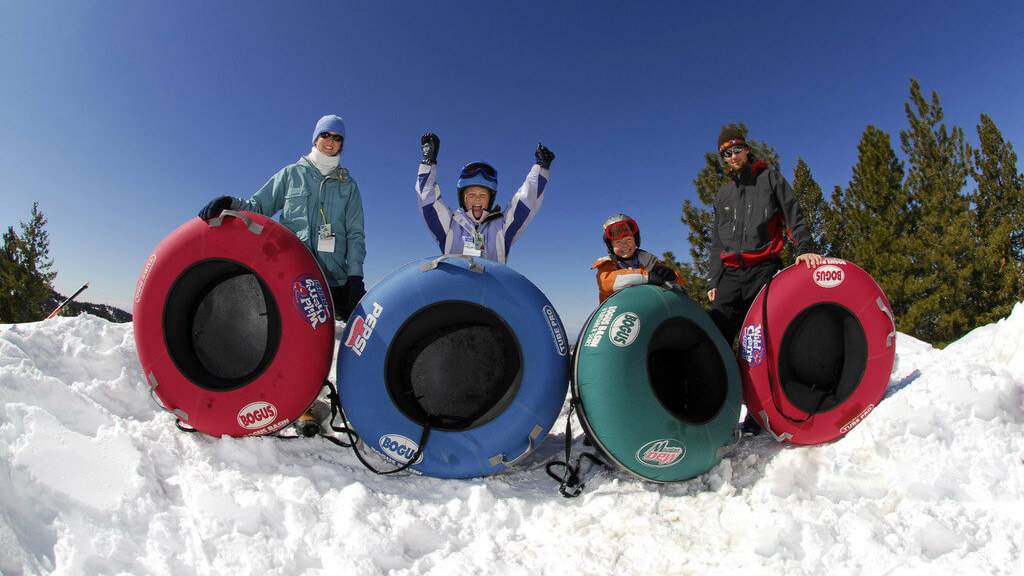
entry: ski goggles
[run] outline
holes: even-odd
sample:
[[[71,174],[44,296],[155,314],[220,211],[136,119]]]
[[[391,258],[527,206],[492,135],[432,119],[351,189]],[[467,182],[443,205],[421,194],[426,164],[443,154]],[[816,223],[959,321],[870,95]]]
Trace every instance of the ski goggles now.
[[[327,132],[321,132],[318,136],[319,138],[323,138],[332,140],[339,143],[343,141],[343,137],[340,135]]]
[[[738,154],[743,151],[746,150],[746,146],[742,145],[738,145],[727,149],[721,152],[722,157],[726,159],[730,158],[734,155]]]
[[[481,162],[473,162],[463,167],[460,176],[461,179],[467,179],[479,175],[488,180],[497,183],[497,174],[495,169],[488,164]]]
[[[619,221],[605,227],[604,232],[605,237],[611,241],[616,241],[628,237],[636,237],[639,231],[638,226],[635,221],[631,219]]]

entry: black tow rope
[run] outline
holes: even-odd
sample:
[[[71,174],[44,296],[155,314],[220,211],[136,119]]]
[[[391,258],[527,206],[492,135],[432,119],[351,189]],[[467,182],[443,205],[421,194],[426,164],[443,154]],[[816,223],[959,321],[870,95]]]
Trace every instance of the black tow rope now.
[[[411,456],[408,461],[396,468],[389,470],[378,470],[366,460],[359,447],[359,438],[357,434],[352,428],[340,404],[340,398],[332,383],[325,380],[325,384],[329,389],[329,396],[332,414],[329,425],[333,431],[346,434],[350,442],[349,444],[330,436],[320,436],[342,447],[352,448],[359,462],[368,470],[379,475],[390,475],[405,471],[419,460],[425,448],[430,435],[431,427],[429,423],[424,425],[418,444],[418,448]],[[340,415],[342,419],[342,426],[335,426],[335,418]]]
[[[318,424],[316,432],[309,434],[297,432],[293,434],[278,433],[269,436],[280,439],[289,440],[303,438],[313,438],[318,436],[323,438],[342,447],[351,448],[352,444],[346,443],[334,437],[325,435],[320,432]],[[334,420],[336,416],[337,394],[331,382],[325,379],[320,389],[327,388],[328,392],[328,397],[331,407],[331,419],[329,424],[332,429],[337,432],[347,432],[347,428],[334,426]]]
[[[418,460],[422,453],[428,439],[431,428],[429,424],[425,426],[421,435],[418,449],[407,462],[392,470],[378,470],[366,460],[359,447],[360,439],[349,423],[340,404],[340,398],[334,386],[329,380],[325,380],[322,387],[328,389],[328,397],[331,407],[331,416],[328,425],[334,432],[345,435],[349,439],[348,443],[336,437],[317,432],[310,437],[320,437],[342,448],[351,448],[362,465],[367,469],[379,475],[391,475],[406,470]],[[277,434],[272,437],[288,440],[308,437],[301,434],[290,435]],[[340,416],[342,420],[341,426],[336,425],[336,419]]]
[[[340,405],[340,398],[334,386],[330,381],[325,379],[322,386],[328,390],[328,397],[331,407],[331,417],[328,425],[336,433],[343,434],[349,439],[348,443],[336,437],[324,434],[318,431],[309,436],[297,433],[293,434],[284,434],[280,433],[268,435],[271,437],[284,440],[292,440],[302,438],[320,437],[342,448],[351,448],[362,465],[376,474],[383,475],[389,475],[404,471],[416,462],[422,454],[428,440],[431,428],[429,423],[424,426],[420,439],[418,449],[407,462],[395,469],[383,471],[376,469],[365,459],[358,446],[360,439],[358,435],[351,427]],[[188,433],[196,433],[196,429],[186,424],[180,419],[176,419],[175,425],[180,431]],[[335,422],[339,415],[342,420],[342,425],[338,426]]]
[[[577,400],[571,399],[566,421],[565,444],[565,461],[550,461],[545,468],[547,474],[553,479],[559,483],[559,493],[566,498],[574,498],[579,496],[585,487],[581,472],[581,462],[584,458],[591,462],[591,466],[596,465],[607,468],[607,464],[594,453],[583,452],[577,457],[575,465],[571,464],[571,454],[573,438],[571,424],[571,419],[576,408]],[[563,471],[560,476],[554,470],[561,467]]]

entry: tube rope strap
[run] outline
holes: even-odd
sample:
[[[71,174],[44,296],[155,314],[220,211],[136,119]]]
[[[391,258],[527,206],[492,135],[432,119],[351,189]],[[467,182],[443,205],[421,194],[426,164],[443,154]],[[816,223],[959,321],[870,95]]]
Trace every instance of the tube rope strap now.
[[[360,438],[352,428],[340,404],[340,398],[332,383],[325,380],[325,384],[329,389],[329,395],[332,413],[330,424],[331,429],[340,433],[345,433],[349,440],[348,444],[336,438],[320,435],[341,447],[351,448],[359,461],[366,469],[378,475],[389,475],[398,473],[406,470],[418,461],[424,450],[429,439],[431,428],[429,423],[424,425],[417,449],[411,456],[408,461],[396,468],[389,470],[378,470],[366,460],[359,447]],[[340,415],[342,420],[342,426],[338,427],[334,425],[335,418]]]
[[[768,318],[768,305],[769,288],[774,276],[768,279],[765,285],[762,303],[762,322],[767,376],[772,401],[780,415],[786,420],[795,424],[801,424],[811,421],[819,411],[825,400],[830,397],[835,397],[838,389],[838,378],[834,380],[833,385],[820,396],[814,409],[803,418],[795,418],[788,415],[784,411],[780,400],[781,390],[781,382],[773,374],[774,359],[772,357],[772,348],[769,341]],[[787,432],[779,436],[770,428],[766,411],[762,410],[760,414],[764,421],[763,425],[777,441],[783,441],[793,436]]]
[[[600,457],[593,453],[583,452],[577,457],[575,465],[571,464],[572,436],[571,420],[577,405],[577,399],[571,399],[566,421],[565,446],[565,461],[550,461],[545,468],[547,474],[553,479],[559,483],[559,493],[566,498],[574,498],[579,496],[585,487],[580,469],[581,462],[584,458],[591,462],[591,468],[594,464],[608,469],[608,466]],[[559,467],[564,468],[563,474],[559,476],[553,469]]]

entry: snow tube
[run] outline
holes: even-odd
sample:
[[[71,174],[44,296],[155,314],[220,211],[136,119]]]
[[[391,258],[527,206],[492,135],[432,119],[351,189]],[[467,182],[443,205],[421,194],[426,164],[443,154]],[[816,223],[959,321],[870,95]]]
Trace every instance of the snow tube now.
[[[745,401],[749,412],[776,440],[805,445],[828,442],[843,436],[864,419],[881,399],[887,387],[895,356],[895,326],[888,299],[869,274],[851,262],[827,257],[822,264],[812,270],[801,264],[788,267],[775,275],[762,289],[748,311],[740,332],[741,368]]]
[[[682,292],[649,285],[629,287],[614,294],[595,310],[583,327],[576,348],[571,387],[581,423],[596,448],[627,471],[648,481],[669,482],[685,480],[706,472],[717,463],[734,438],[740,409],[740,376],[734,355],[706,312]]]
[[[367,446],[393,463],[404,464],[415,458],[410,470],[431,476],[451,478],[477,477],[498,472],[520,461],[540,443],[562,409],[568,385],[568,345],[560,319],[546,297],[533,284],[512,269],[492,261],[447,256],[410,263],[382,280],[363,297],[346,327],[337,361],[339,396],[346,415]],[[427,426],[430,431],[422,451],[418,444]]]
[[[162,241],[148,259],[138,281],[133,308],[134,333],[139,359],[155,401],[190,427],[210,435],[260,435],[277,431],[294,420],[312,403],[330,369],[334,343],[333,310],[325,278],[305,245],[290,231],[270,218],[246,212],[228,211],[207,223],[196,217],[178,228]]]

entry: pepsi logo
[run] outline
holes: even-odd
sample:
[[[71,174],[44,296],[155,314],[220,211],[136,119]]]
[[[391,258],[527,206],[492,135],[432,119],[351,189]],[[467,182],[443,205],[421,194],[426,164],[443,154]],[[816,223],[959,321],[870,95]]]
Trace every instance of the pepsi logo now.
[[[352,323],[353,324],[349,335],[344,346],[351,348],[358,339],[362,337],[366,329],[365,321],[363,317],[357,316]]]
[[[357,356],[361,356],[364,351],[368,341],[377,325],[377,322],[383,312],[383,308],[378,302],[373,302],[371,311],[364,316],[356,316],[351,322],[351,327],[347,338],[344,345],[352,350]]]

